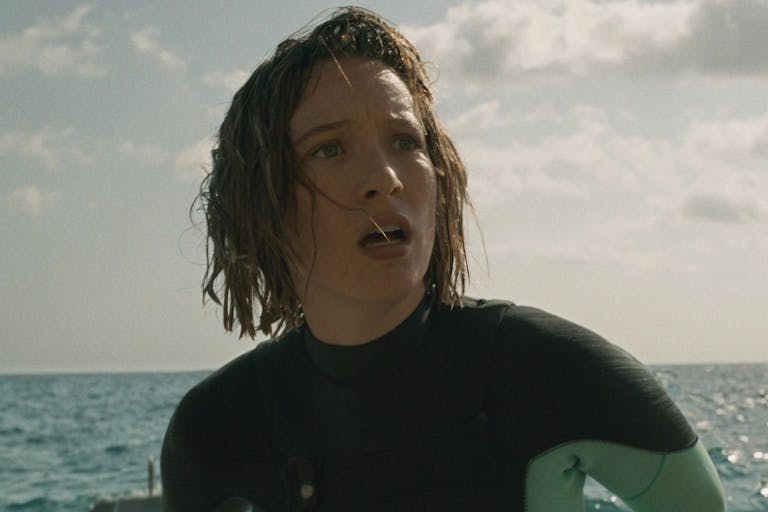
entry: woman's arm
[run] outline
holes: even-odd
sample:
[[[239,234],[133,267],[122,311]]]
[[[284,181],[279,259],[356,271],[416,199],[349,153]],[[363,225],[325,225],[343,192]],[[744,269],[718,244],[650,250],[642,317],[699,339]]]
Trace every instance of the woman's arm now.
[[[587,474],[600,482],[639,512],[706,512],[723,510],[723,491],[712,462],[685,418],[653,374],[629,354],[582,327],[534,308],[511,307],[505,316],[498,334],[491,374],[491,411],[500,450],[512,465],[523,458],[525,475],[524,492],[527,512],[583,511],[582,487]]]
[[[725,508],[725,499],[722,487],[713,464],[700,440],[687,449],[666,453],[655,452],[603,441],[586,440],[566,443],[547,451],[534,459],[528,466],[526,480],[526,512],[563,511],[583,511],[582,488],[586,474],[595,479],[620,498],[633,510],[639,512],[673,511],[678,512],[723,512]]]

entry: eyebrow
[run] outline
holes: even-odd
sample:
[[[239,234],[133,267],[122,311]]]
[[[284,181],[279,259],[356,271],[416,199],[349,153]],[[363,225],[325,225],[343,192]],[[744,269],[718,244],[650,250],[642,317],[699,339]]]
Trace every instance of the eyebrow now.
[[[387,124],[398,126],[407,126],[411,128],[423,129],[423,124],[420,119],[412,115],[405,114],[407,115],[397,115],[387,120]]]
[[[317,134],[337,129],[343,126],[351,124],[349,120],[338,120],[340,121],[335,121],[318,125],[311,128],[304,133],[294,142],[294,146],[298,146],[307,139]]]

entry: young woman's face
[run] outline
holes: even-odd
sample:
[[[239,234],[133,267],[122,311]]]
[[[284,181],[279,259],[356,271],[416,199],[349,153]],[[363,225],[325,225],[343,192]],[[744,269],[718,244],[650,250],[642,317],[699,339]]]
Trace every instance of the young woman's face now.
[[[343,305],[352,301],[389,302],[420,297],[424,292],[423,280],[429,264],[435,236],[436,175],[425,144],[424,129],[412,95],[396,73],[380,62],[353,58],[325,61],[317,65],[311,76],[303,96],[290,122],[290,136],[302,172],[314,185],[314,209],[312,202],[313,192],[300,185],[296,187],[296,208],[286,213],[286,224],[299,261],[292,262],[293,283],[306,311],[310,304]]]

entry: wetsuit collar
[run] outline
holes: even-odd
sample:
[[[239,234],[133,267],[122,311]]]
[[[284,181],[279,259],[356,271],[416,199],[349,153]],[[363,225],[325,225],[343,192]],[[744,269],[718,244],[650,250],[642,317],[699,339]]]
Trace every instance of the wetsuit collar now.
[[[333,379],[347,381],[367,379],[390,374],[413,357],[414,353],[421,343],[427,331],[430,308],[430,298],[427,294],[414,311],[400,324],[391,331],[380,337],[364,344],[352,346],[331,345],[316,339],[306,325],[302,328],[305,348],[311,361],[320,372]]]

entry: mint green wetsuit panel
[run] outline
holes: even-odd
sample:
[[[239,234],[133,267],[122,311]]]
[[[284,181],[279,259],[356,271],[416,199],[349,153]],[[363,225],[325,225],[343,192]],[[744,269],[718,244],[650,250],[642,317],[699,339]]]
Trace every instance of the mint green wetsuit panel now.
[[[526,475],[526,512],[580,512],[584,511],[583,488],[586,474],[595,479],[620,498],[633,510],[639,512],[721,512],[725,510],[723,491],[713,465],[700,441],[688,449],[670,453],[660,453],[602,441],[584,440],[562,444],[540,455],[530,462]]]

